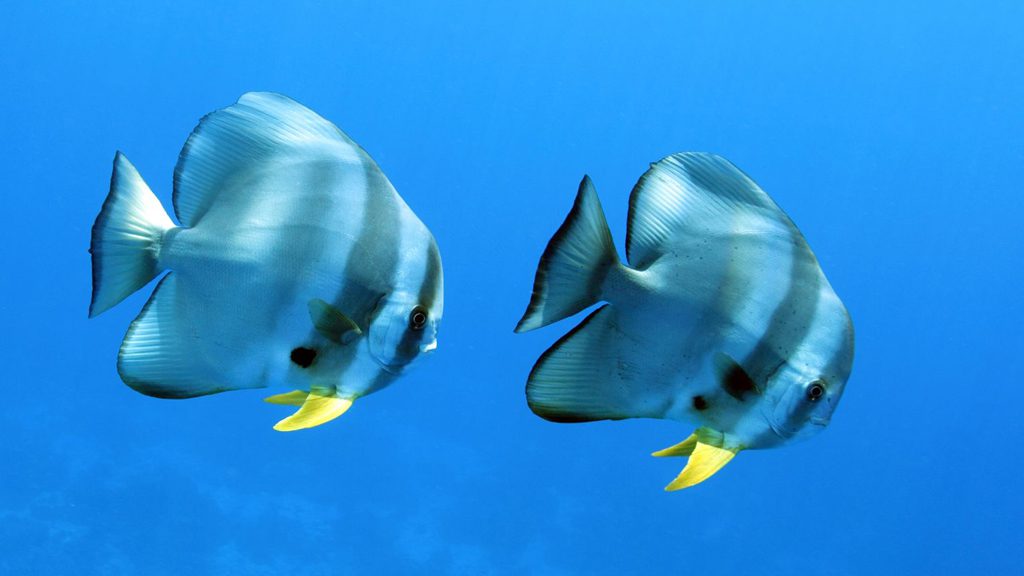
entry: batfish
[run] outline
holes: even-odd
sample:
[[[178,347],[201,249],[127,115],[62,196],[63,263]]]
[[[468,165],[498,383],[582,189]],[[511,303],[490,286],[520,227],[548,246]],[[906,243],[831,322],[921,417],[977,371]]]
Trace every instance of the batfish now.
[[[319,425],[344,413],[356,399],[388,386],[419,356],[434,350],[443,308],[443,281],[439,250],[430,231],[409,208],[371,157],[336,126],[292,99],[273,93],[246,93],[235,104],[205,116],[185,143],[174,172],[173,202],[176,226],[133,165],[120,151],[115,155],[110,191],[92,230],[93,289],[90,318],[105,311],[168,270],[125,335],[116,364],[122,381],[143,394],[163,398],[189,398],[233,390],[281,386],[289,391],[266,398],[268,402],[299,407],[274,427],[285,432]]]
[[[542,355],[529,374],[526,393],[530,408],[540,417],[557,422],[658,418],[687,422],[698,427],[685,441],[653,455],[690,457],[684,469],[665,490],[675,490],[695,485],[710,477],[742,450],[773,447],[820,431],[827,425],[843,393],[853,362],[854,334],[850,315],[825,277],[813,252],[793,222],[755,182],[724,158],[706,153],[679,153],[652,164],[631,192],[626,243],[627,264],[620,261],[595,189],[589,177],[583,178],[573,208],[541,256],[530,304],[515,332],[531,331],[568,317],[598,303],[604,303]]]

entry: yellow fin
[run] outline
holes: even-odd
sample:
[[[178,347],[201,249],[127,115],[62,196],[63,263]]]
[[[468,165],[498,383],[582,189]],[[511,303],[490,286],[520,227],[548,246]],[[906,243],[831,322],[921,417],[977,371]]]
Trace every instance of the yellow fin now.
[[[682,442],[675,445],[653,453],[652,456],[659,457],[690,456],[693,453],[698,441],[697,433],[695,432]]]
[[[273,404],[281,405],[302,406],[308,395],[307,391],[295,390],[294,391],[276,395],[265,398],[264,401]]]
[[[718,447],[698,441],[686,465],[682,471],[664,490],[673,491],[693,486],[702,482],[713,475],[730,461],[738,452],[740,448],[732,448]]]
[[[687,464],[678,476],[664,490],[673,491],[693,486],[709,478],[728,463],[743,447],[732,437],[724,433],[702,426],[681,443],[653,453],[654,457],[689,456]]]
[[[310,392],[302,406],[297,412],[277,423],[273,429],[280,431],[293,431],[317,426],[339,417],[348,410],[352,403],[351,399],[341,398],[334,395],[322,395],[315,390]]]

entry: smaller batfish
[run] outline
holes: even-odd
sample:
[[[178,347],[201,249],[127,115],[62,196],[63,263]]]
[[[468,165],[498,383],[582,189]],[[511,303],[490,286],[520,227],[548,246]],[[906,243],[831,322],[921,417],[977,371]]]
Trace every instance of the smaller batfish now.
[[[90,317],[100,314],[169,269],[122,341],[117,370],[125,383],[143,394],[164,398],[188,398],[233,390],[281,385],[289,391],[266,398],[268,402],[299,407],[293,415],[279,422],[274,429],[288,431],[319,425],[344,413],[355,400],[391,384],[416,357],[434,349],[443,306],[441,261],[435,240],[366,152],[330,122],[285,96],[269,93],[247,93],[233,105],[205,116],[184,145],[174,173],[173,206],[179,225],[174,224],[132,164],[119,152],[115,157],[110,191],[92,230],[93,288]]]
[[[820,269],[818,261],[791,219],[748,177],[724,158],[704,153],[680,153],[653,164],[633,189],[630,200],[626,244],[627,266],[620,262],[596,192],[589,178],[584,177],[571,212],[545,250],[537,271],[531,303],[515,331],[534,330],[572,315],[596,303],[606,302],[543,354],[530,373],[526,390],[529,406],[539,417],[558,422],[656,418],[690,422],[698,428],[687,440],[653,455],[690,457],[684,469],[666,489],[675,490],[695,485],[714,474],[742,450],[773,447],[824,429],[839,401],[852,367],[854,336],[851,318]]]

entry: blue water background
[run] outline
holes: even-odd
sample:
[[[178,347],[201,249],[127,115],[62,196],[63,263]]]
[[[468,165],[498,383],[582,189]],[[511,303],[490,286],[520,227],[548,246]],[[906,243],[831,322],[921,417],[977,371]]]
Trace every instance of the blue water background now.
[[[1017,574],[1024,563],[1022,265],[1024,153],[1024,4],[1017,2],[544,2],[11,2],[0,17],[0,258],[0,313],[3,396],[0,421],[0,574]],[[445,315],[438,352],[388,390],[361,400],[340,420],[305,433],[277,434],[270,426],[287,411],[262,403],[259,390],[186,401],[164,401],[141,396],[120,383],[114,365],[120,338],[151,291],[148,287],[96,320],[86,320],[90,288],[89,230],[107,191],[114,150],[124,150],[167,206],[177,153],[200,116],[253,89],[288,93],[339,125],[368,150],[439,241],[445,263]],[[533,416],[522,391],[533,361],[577,320],[525,335],[511,333],[528,300],[537,258],[569,208],[581,175],[593,176],[621,250],[629,189],[651,161],[684,150],[717,151],[751,174],[799,224],[857,324],[857,358],[845,397],[826,433],[790,448],[743,453],[709,482],[681,493],[662,492],[683,463],[648,455],[689,435],[689,426],[655,419],[558,426]],[[238,302],[238,315],[260,302]]]

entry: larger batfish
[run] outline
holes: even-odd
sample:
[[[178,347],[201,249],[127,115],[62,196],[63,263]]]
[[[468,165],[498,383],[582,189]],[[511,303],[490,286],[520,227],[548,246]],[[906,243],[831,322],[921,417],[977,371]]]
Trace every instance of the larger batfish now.
[[[529,307],[516,329],[517,333],[545,326],[602,301],[606,302],[542,355],[531,372],[526,391],[530,408],[539,416],[559,423],[644,417],[687,421],[699,427],[688,439],[654,456],[690,456],[685,468],[666,490],[675,490],[694,485],[713,475],[740,450],[771,447],[824,429],[837,405],[852,367],[854,334],[849,314],[823,274],[812,251],[790,218],[748,177],[724,158],[704,153],[680,153],[656,162],[641,178],[631,193],[626,246],[628,266],[620,263],[598,198],[589,178],[584,177],[572,210],[541,258]]]
[[[93,288],[90,316],[97,316],[169,269],[122,341],[117,364],[122,381],[141,393],[162,398],[188,398],[232,390],[280,385],[289,390],[266,401],[300,407],[274,427],[284,432],[319,425],[344,413],[354,400],[390,385],[417,356],[434,349],[443,306],[441,261],[435,240],[366,152],[334,125],[292,99],[273,93],[247,93],[233,105],[205,116],[184,145],[174,173],[173,205],[180,227],[173,223],[132,164],[119,151],[115,158],[110,191],[92,230]]]

